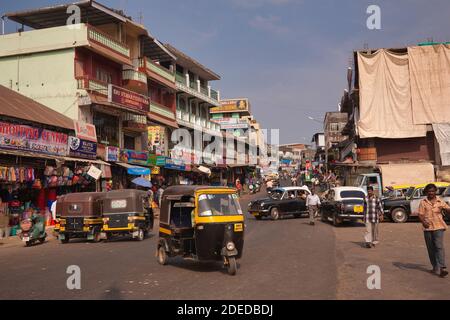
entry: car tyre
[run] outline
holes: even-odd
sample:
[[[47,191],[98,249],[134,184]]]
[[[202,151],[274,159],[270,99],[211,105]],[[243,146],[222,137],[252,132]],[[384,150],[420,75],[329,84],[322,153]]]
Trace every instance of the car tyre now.
[[[339,219],[336,215],[337,214],[333,214],[333,226],[337,227],[340,226],[341,222]]]
[[[270,212],[271,219],[275,221],[280,219],[280,214],[278,208],[272,208]]]
[[[403,223],[407,222],[408,218],[408,214],[407,214],[405,209],[401,208],[397,208],[393,210],[391,214],[391,219],[392,217],[393,222],[398,223]]]

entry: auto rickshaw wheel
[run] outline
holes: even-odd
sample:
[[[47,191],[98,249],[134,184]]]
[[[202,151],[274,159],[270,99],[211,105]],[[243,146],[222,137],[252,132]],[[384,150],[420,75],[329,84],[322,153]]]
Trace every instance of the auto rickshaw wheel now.
[[[163,265],[167,265],[167,261],[168,259],[167,254],[163,246],[159,246],[158,248],[157,257],[159,264]]]
[[[226,260],[228,260],[227,269],[228,267],[228,274],[233,276],[236,275],[237,269],[237,265],[236,258],[234,257],[230,257]]]
[[[25,247],[29,247],[32,246],[33,242],[31,241],[26,241],[25,245],[27,246]]]
[[[44,238],[40,238],[39,241],[42,245],[45,241],[47,239],[45,238],[47,237],[42,237]]]
[[[143,229],[140,228],[138,231],[137,241],[143,241],[145,239],[145,235]]]
[[[70,240],[69,236],[66,235],[64,239],[61,239],[61,243],[63,244],[67,244]]]

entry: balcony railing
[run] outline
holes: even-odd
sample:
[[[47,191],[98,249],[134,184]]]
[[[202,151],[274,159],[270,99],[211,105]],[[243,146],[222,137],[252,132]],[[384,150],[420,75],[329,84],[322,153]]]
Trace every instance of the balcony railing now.
[[[192,79],[188,82],[186,77],[187,76],[179,72],[175,72],[175,78],[178,88],[197,97],[210,103],[214,105],[219,106],[219,92],[212,89],[210,90],[206,87],[198,86],[197,83],[192,81]]]
[[[169,118],[174,119],[175,116],[174,115],[173,111],[168,107],[151,100],[150,103],[150,112],[153,112],[166,117]],[[177,116],[178,118],[178,114],[177,112]]]
[[[138,71],[132,70],[124,70],[123,73],[122,78],[123,76],[123,80],[132,80],[141,82],[147,84],[147,78],[146,74],[143,73]]]
[[[112,37],[106,34],[101,31],[90,25],[88,25],[88,36],[89,40],[99,43],[99,44],[108,48],[128,58],[130,58],[130,49],[127,45],[120,42],[116,40]]]
[[[157,64],[147,58],[145,58],[145,65],[147,69],[149,71],[159,75],[160,76],[171,82],[175,82],[175,74],[169,70],[164,67]]]
[[[77,88],[96,92],[106,96],[108,95],[108,83],[103,82],[95,79],[90,79],[87,77],[78,77],[77,80]]]
[[[189,113],[179,109],[177,109],[176,112],[176,116],[178,120],[181,120],[195,126],[200,126],[205,129],[209,129],[213,131],[220,132],[221,129],[219,124],[215,123],[216,122],[209,121],[204,118],[199,117],[194,114]]]
[[[218,102],[219,98],[218,92],[212,89],[210,90],[211,92],[211,97],[213,100],[217,100]]]

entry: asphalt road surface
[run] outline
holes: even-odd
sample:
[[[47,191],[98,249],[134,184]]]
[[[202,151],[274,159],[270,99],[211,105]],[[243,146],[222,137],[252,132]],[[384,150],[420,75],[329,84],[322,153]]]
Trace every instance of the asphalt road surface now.
[[[314,227],[309,226],[306,219],[285,219],[278,221],[263,220],[259,221],[246,214],[246,232],[243,258],[239,262],[237,276],[229,276],[221,263],[201,263],[180,258],[172,258],[167,266],[160,266],[154,257],[158,236],[154,234],[144,241],[120,240],[110,242],[92,243],[84,241],[74,241],[64,245],[55,240],[28,248],[21,246],[0,248],[0,299],[261,299],[336,299],[336,280],[335,241],[333,229],[326,224],[318,224]],[[67,268],[72,265],[79,266],[81,271],[81,290],[68,290],[66,284],[68,277]],[[241,204],[245,212],[248,201],[256,197],[263,197],[264,193],[243,197]]]

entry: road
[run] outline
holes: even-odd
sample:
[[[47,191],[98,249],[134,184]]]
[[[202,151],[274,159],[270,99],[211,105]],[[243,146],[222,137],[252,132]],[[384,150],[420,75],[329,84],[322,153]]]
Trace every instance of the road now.
[[[363,248],[364,225],[359,222],[336,228],[327,223],[318,222],[312,228],[307,218],[257,221],[246,213],[246,229],[244,253],[236,276],[230,277],[220,263],[200,263],[179,258],[171,259],[168,266],[160,266],[154,257],[158,237],[154,235],[142,242],[126,240],[95,244],[83,241],[72,242],[64,245],[53,239],[44,244],[25,249],[22,245],[10,246],[0,246],[0,299],[161,299],[204,300],[213,299],[224,300],[259,299],[263,300],[332,299],[450,299],[450,279],[442,279],[428,273],[429,263],[420,225],[416,222],[403,224],[384,223],[380,226],[381,244],[372,250]],[[81,290],[67,290],[66,281],[69,276],[66,271],[71,264],[81,267]],[[378,266],[381,271],[381,290],[368,290],[367,283],[369,266]],[[244,212],[250,199],[264,197],[264,193],[242,197],[241,202]],[[445,238],[445,247],[450,249],[450,236]]]
[[[123,240],[96,244],[83,241],[73,242],[64,245],[55,240],[29,248],[21,247],[8,247],[0,249],[1,272],[0,277],[0,299],[192,299],[336,299],[336,282],[335,242],[333,230],[329,226],[320,224],[315,227],[308,226],[307,219],[285,219],[274,222],[269,220],[258,221],[247,215],[244,255],[240,261],[237,275],[233,277],[228,275],[219,263],[200,263],[179,258],[171,259],[168,266],[160,266],[154,257],[156,246],[157,236],[153,236],[142,242]],[[69,265],[78,265],[81,270],[81,290],[68,290],[66,286],[68,275],[66,271]],[[244,210],[249,200],[264,195],[260,194],[255,196],[246,196],[240,201]]]

